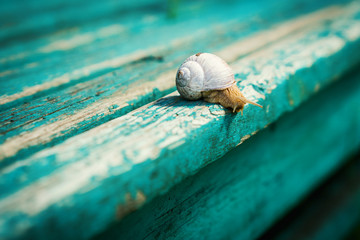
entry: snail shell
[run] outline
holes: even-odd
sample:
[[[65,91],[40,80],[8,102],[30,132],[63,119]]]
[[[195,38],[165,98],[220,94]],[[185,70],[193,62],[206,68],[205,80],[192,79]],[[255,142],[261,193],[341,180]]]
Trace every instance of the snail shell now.
[[[198,53],[187,58],[177,71],[176,80],[176,86],[181,96],[189,100],[196,100],[203,97],[205,101],[212,103],[219,103],[224,107],[233,109],[233,112],[242,112],[244,107],[247,103],[255,105],[262,108],[262,106],[245,98],[238,88],[235,83],[234,75],[231,68],[225,61],[213,54],[207,53]]]
[[[223,60],[217,56],[213,54],[207,53],[198,53],[187,58],[184,62],[179,68],[176,77],[176,85],[179,92],[183,97],[189,100],[196,100],[202,98],[202,92],[206,91],[215,90],[222,90],[230,87],[235,84],[234,75],[229,65]]]

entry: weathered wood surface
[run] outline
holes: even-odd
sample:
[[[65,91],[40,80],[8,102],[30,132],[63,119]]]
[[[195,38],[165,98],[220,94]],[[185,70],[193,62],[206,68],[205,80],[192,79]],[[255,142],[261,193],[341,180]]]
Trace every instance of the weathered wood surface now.
[[[250,12],[252,5],[234,7],[232,12],[241,8],[236,20],[226,11],[220,11],[215,19],[209,22],[204,20],[214,15],[213,11],[218,10],[215,5],[202,15],[202,19],[190,19],[186,21],[167,25],[161,17],[154,25],[154,31],[146,31],[151,24],[145,21],[136,33],[132,33],[132,26],[105,25],[91,32],[87,29],[64,36],[51,36],[46,40],[31,42],[24,47],[28,52],[18,48],[4,48],[2,54],[7,56],[3,61],[7,68],[2,76],[1,89],[5,93],[0,97],[3,104],[0,108],[1,121],[0,126],[0,165],[6,165],[15,160],[21,159],[37,151],[60,142],[65,139],[85,131],[133,110],[174,90],[174,73],[178,65],[188,56],[197,51],[214,51],[230,63],[280,39],[302,30],[310,24],[323,23],[347,11],[343,6],[328,7],[313,13],[308,13],[319,8],[324,2],[316,4],[304,2],[302,10],[289,15],[293,3],[289,5],[285,4],[276,7],[269,3],[256,12]],[[261,17],[247,18],[249,13],[254,14],[258,13]],[[170,28],[175,34],[164,34]],[[158,40],[163,34],[167,39]],[[185,28],[188,24],[193,29]],[[188,31],[194,31],[189,36]],[[147,39],[145,44],[142,39]]]
[[[246,35],[247,31],[255,32],[259,25],[262,28],[270,26],[261,22],[271,18],[272,14],[261,14],[266,11],[276,10],[272,4],[265,4],[263,8],[257,8],[255,2],[249,5],[239,3],[226,8],[218,4],[210,4],[207,9],[199,12],[199,16],[189,17],[193,12],[188,10],[195,6],[183,4],[188,8],[182,9],[183,15],[178,21],[172,22],[163,17],[161,10],[157,13],[149,11],[149,16],[143,11],[135,12],[129,16],[119,16],[119,19],[111,19],[99,26],[84,26],[77,31],[68,31],[59,36],[55,34],[39,40],[26,43],[22,46],[16,45],[2,49],[2,66],[7,71],[0,73],[1,77],[11,80],[11,84],[5,82],[1,90],[4,91],[1,97],[1,103],[11,102],[20,97],[28,96],[40,91],[93,75],[111,71],[124,64],[152,54],[157,54],[161,49],[165,50],[178,43],[182,47],[204,39],[196,39],[206,32],[210,33],[219,30],[224,25],[231,24],[230,28],[224,30],[234,32],[231,28],[236,24],[237,30],[237,37]],[[277,11],[283,12],[289,11],[290,5],[284,4],[284,9],[277,7]],[[262,20],[249,16],[259,14],[264,15]],[[290,17],[284,13],[277,20]],[[317,8],[308,6],[305,10],[310,11]],[[258,22],[256,26],[248,26],[248,23]],[[244,26],[249,29],[239,32]],[[192,46],[196,51],[199,46]],[[275,22],[271,20],[270,25]]]
[[[146,9],[165,9],[164,2],[157,0],[139,0],[135,2],[117,1],[106,0],[101,2],[93,0],[86,1],[80,0],[55,0],[49,1],[29,0],[25,1],[19,0],[4,0],[1,5],[0,12],[0,45],[11,45],[15,42],[20,42],[26,40],[39,38],[54,32],[59,32],[69,28],[75,28],[79,25],[87,24],[95,22],[104,22],[111,19],[114,23],[119,15],[126,15],[127,12],[134,12]]]
[[[322,19],[283,37],[269,45],[231,64],[236,74],[236,79],[245,79],[237,84],[246,96],[264,105],[264,110],[246,106],[244,116],[232,114],[219,106],[202,102],[188,102],[183,100],[175,93],[70,139],[59,145],[42,151],[30,157],[7,166],[1,170],[0,183],[0,219],[2,233],[8,237],[25,236],[49,237],[44,235],[47,229],[58,233],[57,237],[85,238],[102,230],[117,217],[122,218],[131,212],[160,194],[165,192],[176,183],[214,161],[286,112],[292,110],[322,88],[335,80],[360,61],[360,56],[352,53],[360,51],[359,10],[358,2],[343,7],[331,8],[331,19],[322,17],[330,12],[320,12],[317,19]],[[334,161],[348,152],[357,144],[358,131],[353,130],[348,147],[342,146],[341,150],[330,155],[325,169],[314,172],[317,176],[312,176],[299,192],[308,190],[321,175],[325,175],[339,163]],[[28,138],[23,136],[10,144],[1,146],[5,157],[35,136],[41,136],[51,129],[66,126],[66,121],[50,125]],[[354,120],[338,129],[337,134],[348,133],[346,128],[359,122],[357,112],[350,116],[349,105],[345,104],[347,116]],[[65,232],[69,225],[74,226],[77,232]],[[265,226],[274,220],[269,218],[261,223]],[[357,109],[356,104],[349,100],[352,109]],[[300,196],[293,193],[294,199]],[[334,106],[339,104],[330,101]],[[255,225],[247,231],[259,226]]]
[[[205,167],[199,172],[193,176],[189,177],[174,187],[166,194],[155,199],[138,211],[130,215],[102,234],[98,235],[96,239],[239,239],[243,240],[255,239],[276,220],[281,217],[340,166],[349,155],[359,149],[360,139],[360,74],[357,70],[357,74],[352,73],[333,85],[325,89],[295,110],[282,116],[279,120],[258,133],[223,157]],[[352,174],[353,187],[359,186],[356,180],[360,176]],[[349,198],[351,202],[357,198]],[[337,197],[339,192],[335,191]]]
[[[316,240],[330,239],[335,240],[350,239],[348,240],[358,239],[358,237],[351,237],[351,231],[360,220],[360,157],[358,153],[343,167],[338,172],[314,191],[309,197],[272,227],[258,240],[269,240],[273,239],[284,240],[290,239],[295,240],[311,239]],[[346,238],[348,235],[350,238]]]

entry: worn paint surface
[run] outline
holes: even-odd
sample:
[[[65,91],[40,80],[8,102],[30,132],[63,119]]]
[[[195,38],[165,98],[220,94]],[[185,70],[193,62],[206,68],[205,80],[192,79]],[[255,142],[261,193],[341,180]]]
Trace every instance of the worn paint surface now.
[[[341,7],[330,7],[314,13],[294,18],[294,14],[290,16],[295,19],[284,22],[280,22],[289,18],[288,5],[284,4],[281,8],[276,8],[281,14],[277,14],[273,18],[269,13],[262,15],[261,21],[257,18],[244,19],[241,12],[237,21],[226,19],[227,23],[219,22],[214,23],[211,28],[201,29],[196,24],[197,30],[190,35],[183,33],[184,37],[172,36],[175,40],[169,42],[163,47],[155,47],[150,44],[148,49],[132,52],[123,56],[124,52],[116,49],[113,45],[121,45],[117,39],[108,40],[109,37],[124,38],[120,33],[123,28],[117,25],[103,27],[91,33],[86,32],[79,36],[66,40],[49,39],[47,42],[56,41],[44,46],[39,43],[43,52],[48,53],[34,63],[29,59],[22,63],[12,63],[20,69],[25,69],[21,64],[43,67],[38,69],[32,68],[32,74],[26,72],[16,73],[14,77],[20,76],[17,83],[10,75],[2,76],[8,81],[2,81],[2,90],[8,94],[12,92],[4,86],[7,84],[16,91],[22,91],[10,96],[3,95],[3,102],[13,101],[1,106],[0,143],[7,141],[15,143],[18,137],[26,141],[21,144],[15,144],[11,151],[6,153],[0,153],[0,159],[8,159],[0,162],[2,166],[14,160],[23,158],[41,149],[60,142],[67,138],[80,133],[126,113],[138,107],[156,99],[174,90],[174,72],[179,64],[189,55],[193,54],[194,49],[210,51],[214,51],[228,61],[231,62],[275,41],[302,29],[307,25],[333,18],[347,11]],[[108,55],[98,42],[92,43],[96,48],[90,51],[88,44],[82,49],[77,48],[79,39],[92,39],[101,36],[105,44],[113,43],[106,47],[112,53]],[[306,13],[320,7],[308,2],[297,14]],[[41,64],[40,60],[45,62],[60,61],[62,64],[50,63],[61,70],[63,74],[56,74],[57,69]],[[41,78],[40,74],[45,74],[48,79],[43,84],[37,85],[37,81],[30,80],[32,75],[37,79]],[[84,67],[79,67],[71,61],[65,60],[70,53],[69,59],[86,57],[86,61],[77,61]],[[55,58],[49,50],[54,47],[62,49],[53,50],[61,56]],[[262,9],[272,13],[274,6],[270,5]],[[99,62],[100,58],[93,51],[101,53],[106,60]],[[133,48],[139,49],[139,44],[135,40]],[[23,90],[23,84],[31,84],[32,86]],[[180,33],[175,26],[171,26],[173,31]],[[116,53],[121,56],[113,58],[111,54]],[[89,54],[96,62],[89,62]],[[269,27],[273,26],[272,30],[260,31]],[[137,35],[132,35],[133,37],[150,39]],[[35,99],[38,93],[44,96]],[[35,52],[30,52],[29,57],[34,56]],[[110,74],[100,75],[110,70]],[[178,28],[184,29],[181,24]],[[241,10],[246,12],[247,8]],[[124,39],[129,42],[133,41]]]
[[[195,175],[187,178],[164,195],[158,197],[138,211],[134,213],[95,238],[96,239],[239,239],[245,240],[255,239],[275,221],[296,204],[307,194],[342,164],[348,155],[358,150],[360,143],[360,108],[358,103],[360,99],[360,73],[357,71],[321,92],[294,111],[283,116],[277,121],[251,138],[243,144],[213,163],[208,165]],[[349,198],[353,204],[359,199],[355,193],[354,198]],[[352,181],[357,180],[359,175],[352,174]],[[295,234],[286,239],[295,239],[300,235]],[[309,217],[311,221],[314,216],[311,211]],[[338,231],[336,227],[327,233]],[[339,192],[335,190],[333,194],[337,196]],[[347,188],[341,184],[338,188]],[[333,239],[325,237],[316,239]],[[358,182],[352,182],[358,186]]]
[[[121,16],[117,19],[111,19],[112,27],[114,22],[122,22],[119,32],[119,27],[103,33],[103,29],[110,27],[106,25],[96,26],[59,39],[56,35],[46,41],[44,47],[44,40],[34,46],[26,46],[25,51],[17,53],[18,49],[4,49],[2,55],[7,56],[2,60],[3,66],[7,73],[1,78],[11,80],[11,84],[7,81],[2,83],[0,103],[7,103],[13,101],[22,96],[32,95],[39,91],[54,87],[58,85],[73,81],[77,81],[87,77],[111,71],[122,65],[121,59],[131,56],[138,52],[142,52],[145,56],[155,54],[161,49],[170,47],[177,42],[184,46],[191,44],[205,31],[218,31],[224,25],[237,23],[237,30],[250,22],[248,21],[242,22],[253,15],[261,13],[274,8],[273,4],[268,3],[258,10],[255,3],[247,4],[241,3],[228,7],[218,4],[211,4],[201,11],[198,16],[188,16],[194,12],[183,8],[184,16],[176,22],[169,22],[159,10],[156,15],[153,10],[147,13],[142,10],[129,15]],[[155,21],[147,21],[146,14],[154,15]],[[283,11],[291,6],[283,4]],[[188,4],[182,5],[188,8],[194,8]],[[73,47],[56,47],[64,45]],[[243,33],[238,30],[237,36]],[[255,22],[254,16],[250,21]],[[32,67],[26,67],[30,63]],[[17,59],[18,54],[21,58]]]
[[[219,106],[200,102],[187,102],[174,93],[84,133],[74,137],[57,146],[42,151],[30,157],[1,168],[0,185],[0,219],[2,233],[12,237],[36,234],[48,223],[51,230],[65,235],[61,237],[85,238],[102,230],[116,218],[123,217],[160,194],[165,192],[175,184],[222,156],[247,138],[275,120],[285,112],[291,110],[337,78],[359,61],[359,56],[351,53],[359,51],[359,43],[360,33],[355,31],[359,24],[358,3],[346,7],[335,17],[325,22],[320,21],[280,40],[232,63],[237,80],[245,80],[238,83],[245,96],[265,106],[263,110],[247,106],[243,116],[232,114]],[[22,143],[15,141],[8,145],[3,144],[2,149],[4,156]],[[77,229],[76,233],[62,231],[70,225]],[[329,163],[323,172],[316,172],[326,174],[333,165]],[[41,136],[47,131],[38,131],[33,137]],[[308,187],[318,178],[310,178]],[[66,125],[66,121],[61,123],[53,128]],[[115,105],[108,110],[117,109]],[[353,116],[355,123],[359,119]],[[329,70],[323,72],[324,66]],[[30,137],[25,141],[32,141]]]
[[[132,63],[123,69],[119,70],[119,74],[113,73],[76,85],[72,88],[59,91],[47,96],[22,105],[3,112],[0,141],[4,144],[0,145],[0,159],[8,159],[5,161],[1,161],[2,165],[30,154],[37,150],[58,142],[128,112],[138,106],[154,99],[169,91],[174,89],[174,63],[182,60],[187,56],[183,54],[175,60],[166,64],[157,58],[153,57]],[[348,15],[349,7],[343,9],[331,8],[284,23],[274,30],[275,40],[295,31],[299,31],[309,24],[317,22],[321,25],[325,21],[340,15]],[[246,42],[242,47],[237,43],[218,52],[230,60],[246,54],[245,48],[250,53],[255,50],[248,49]],[[268,31],[263,34],[259,33],[257,37],[250,38],[253,45],[259,47],[271,43],[263,40]],[[350,31],[357,27],[358,22],[350,20],[345,24],[350,24],[347,29],[342,31]],[[119,77],[124,80],[131,74],[130,79],[135,79],[132,85],[125,81],[119,81]],[[240,74],[239,81],[245,76]],[[159,71],[166,72],[159,76]],[[305,27],[304,34],[309,31]],[[24,117],[23,111],[28,112]],[[157,67],[156,71],[151,69]],[[295,37],[292,35],[287,38]],[[234,53],[229,54],[230,50]]]
[[[102,22],[108,18],[116,19],[120,12],[123,16],[128,11],[134,11],[146,8],[160,8],[160,1],[152,0],[140,0],[135,3],[122,2],[118,1],[106,1],[100,2],[92,0],[85,2],[81,0],[73,0],[75,1],[66,0],[62,1],[56,0],[50,2],[34,0],[24,1],[16,0],[14,1],[3,1],[0,11],[1,30],[0,41],[2,45],[11,45],[15,41],[22,38],[29,39],[37,38],[48,34],[57,31],[61,32],[65,29],[75,27],[80,24],[97,21]]]
[[[231,115],[218,105],[210,105],[200,101],[194,102],[187,102],[180,99],[176,93],[144,107],[116,120],[103,125],[85,136],[93,141],[94,149],[98,149],[99,158],[106,151],[101,150],[103,146],[98,144],[109,141],[109,149],[118,144],[124,149],[121,157],[129,161],[144,162],[148,159],[156,159],[160,151],[167,147],[171,149],[171,144],[184,145],[185,138],[193,131],[207,131],[206,124],[222,127],[221,121],[237,121],[245,123],[246,128],[237,131],[231,144],[226,144],[230,148],[239,143],[238,138],[242,139],[275,119],[285,111],[290,110],[304,100],[321,86],[325,85],[342,73],[358,60],[358,56],[346,57],[346,61],[341,59],[350,52],[358,49],[359,43],[347,40],[344,32],[349,30],[343,26],[354,27],[352,23],[357,21],[341,18],[331,24],[327,23],[325,28],[321,25],[300,32],[246,57],[232,64],[236,74],[237,79],[245,79],[239,85],[245,95],[258,100],[267,103],[264,110],[259,110],[248,107],[244,119],[236,115]],[[77,160],[67,156],[65,160],[45,159],[41,161],[30,158],[3,168],[1,172],[0,181],[5,186],[7,181],[15,179],[21,187],[55,170],[54,164],[59,167],[69,164]],[[7,139],[1,147],[3,155],[10,155],[19,148],[34,141],[42,141],[53,134],[54,130],[61,132],[72,126],[76,121],[80,121],[91,112],[102,111],[101,105],[105,102],[97,101],[91,108],[79,112],[73,116],[58,120],[34,131]],[[122,146],[123,137],[117,140],[118,136],[127,136],[126,142],[131,145],[141,136],[147,136],[154,141],[143,146]],[[319,70],[324,63],[331,67],[329,71],[324,72]],[[13,192],[17,190],[17,186],[12,186],[7,189]],[[72,145],[78,139],[76,138],[68,144],[62,146]],[[27,172],[27,176],[23,181],[22,173]],[[96,118],[89,118],[88,122],[96,121]],[[84,152],[86,156],[94,153]],[[119,143],[110,143],[116,139]],[[3,189],[2,194],[8,193]],[[110,112],[111,108],[105,111]],[[342,64],[337,63],[342,60]],[[111,136],[107,132],[112,132]],[[84,139],[83,135],[79,139]],[[154,149],[159,149],[157,153]],[[224,136],[228,135],[225,131]],[[131,152],[130,156],[127,152]]]

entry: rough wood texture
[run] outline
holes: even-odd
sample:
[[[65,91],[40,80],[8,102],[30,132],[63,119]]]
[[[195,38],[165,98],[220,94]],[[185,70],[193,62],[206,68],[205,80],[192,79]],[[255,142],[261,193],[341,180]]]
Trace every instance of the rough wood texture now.
[[[189,177],[174,187],[166,194],[155,199],[138,211],[130,215],[95,239],[238,239],[246,240],[255,239],[265,230],[308,194],[313,189],[339,167],[350,154],[359,149],[360,143],[360,74],[357,70],[357,74],[352,73],[335,84],[325,89],[292,112],[284,115],[276,122],[258,133],[229,153],[203,169],[193,176]],[[357,168],[352,176],[353,190],[360,185],[356,181],[359,177]],[[354,194],[354,198],[349,198],[351,204],[355,204],[358,199],[358,195]],[[297,231],[287,239],[296,239]],[[311,211],[309,217],[312,221],[315,217]],[[339,197],[338,192],[335,188],[334,194]],[[334,210],[340,205],[334,205],[332,209]],[[331,223],[331,217],[325,218]],[[338,231],[334,228],[329,233]],[[325,237],[320,239],[334,239]],[[339,188],[346,187],[340,184]],[[342,233],[339,227],[338,234]],[[319,204],[325,205],[323,201]]]
[[[311,1],[301,2],[302,6],[301,11],[292,11],[292,4],[265,4],[260,8],[254,8],[253,3],[249,5],[236,5],[232,11],[238,11],[236,15],[229,14],[228,9],[224,9],[225,16],[214,3],[200,19],[186,19],[176,24],[170,23],[159,17],[155,22],[144,21],[135,26],[133,21],[122,20],[124,26],[107,22],[100,26],[94,26],[68,33],[51,35],[47,38],[22,44],[21,48],[17,45],[0,49],[5,57],[1,61],[5,69],[0,75],[1,104],[0,109],[0,144],[0,165],[5,165],[28,156],[39,150],[55,144],[124,114],[169,93],[174,90],[174,73],[179,64],[195,51],[207,51],[214,52],[230,63],[305,28],[310,24],[323,23],[345,12],[343,6],[332,6],[319,10],[324,2],[315,4]],[[19,137],[24,140],[14,146],[10,152],[1,150],[19,141]],[[167,34],[170,28],[174,34]],[[211,16],[216,19],[208,21]],[[144,30],[154,28],[151,32]],[[217,16],[214,11],[220,12]]]
[[[0,212],[1,234],[10,237],[36,236],[48,239],[47,230],[51,231],[53,237],[85,238],[101,231],[117,218],[123,218],[147,202],[170,189],[175,184],[219,158],[288,111],[292,110],[322,88],[335,80],[360,61],[360,56],[352,53],[360,51],[359,10],[358,2],[342,7],[332,8],[330,18],[327,11],[313,15],[312,24],[296,31],[231,64],[236,74],[238,85],[246,97],[261,104],[265,108],[245,107],[244,116],[233,114],[219,106],[199,101],[187,102],[174,93],[84,133],[71,138],[60,144],[2,168],[0,178]],[[277,201],[272,201],[267,213],[258,223],[245,217],[239,221],[249,228],[243,232],[244,236],[254,236],[252,232],[267,226],[274,220],[273,214],[285,211],[291,202],[295,201],[319,180],[339,164],[339,157],[345,155],[357,144],[359,116],[357,110],[359,93],[349,93],[343,105],[334,99],[324,100],[324,107],[319,103],[314,106],[313,112],[301,115],[314,120],[312,130],[319,130],[326,126],[341,125],[332,132],[340,137],[347,132],[346,145],[331,148],[333,152],[329,151],[325,162],[319,160],[319,168],[314,168],[306,182],[294,192],[287,187],[289,196],[279,206]],[[24,144],[55,129],[72,126],[73,117],[48,124],[29,135],[17,135],[1,145],[2,156],[10,156]],[[249,190],[246,196],[259,204],[263,201],[262,194],[258,195]],[[259,172],[266,167],[261,166],[253,171],[248,181],[253,182],[253,177],[268,176]],[[238,211],[255,210],[260,205],[252,205]],[[73,116],[97,110],[95,106]],[[352,120],[342,126],[342,116]],[[258,188],[266,194],[273,196],[273,192],[267,192],[265,188]],[[289,184],[298,181],[289,175]],[[304,164],[315,164],[304,157]],[[292,172],[297,178],[304,172]],[[69,226],[74,226],[75,232],[67,231]],[[230,223],[234,219],[229,208]],[[304,146],[301,152],[312,151]],[[218,231],[222,225],[217,225],[213,231]],[[341,110],[341,114],[329,114]],[[358,90],[354,83],[353,92]],[[328,121],[322,122],[328,114]],[[320,151],[315,154],[320,159]],[[246,225],[249,220],[253,226]],[[306,140],[296,144],[305,144]],[[272,171],[279,171],[275,166]],[[88,120],[94,122],[97,118]],[[292,170],[289,164],[287,170]],[[189,231],[195,226],[189,226]]]
[[[266,4],[261,8],[256,8],[254,3],[249,5],[240,3],[227,8],[226,5],[212,4],[198,12],[199,16],[188,17],[194,11],[190,11],[186,8],[195,8],[190,4],[184,4],[183,14],[179,20],[175,22],[170,21],[164,17],[161,11],[156,12],[149,10],[135,11],[130,16],[121,15],[114,19],[110,19],[104,22],[81,26],[77,29],[59,34],[55,33],[42,39],[23,43],[21,47],[17,44],[1,49],[1,61],[4,72],[0,73],[0,79],[6,79],[11,80],[11,85],[8,81],[2,83],[1,104],[8,103],[16,100],[21,97],[31,96],[39,92],[73,82],[83,81],[91,77],[113,71],[124,64],[151,55],[157,54],[163,50],[176,47],[187,48],[191,45],[192,51],[207,49],[209,41],[216,45],[226,46],[226,42],[229,43],[246,35],[268,27],[277,22],[291,18],[283,12],[289,11],[290,5],[281,3],[276,9],[272,4]],[[282,14],[268,23],[262,23],[274,15],[264,13],[275,9]],[[320,6],[307,4],[304,11],[309,12],[318,8]],[[217,38],[217,42],[209,39],[217,35],[223,38]],[[265,15],[260,19],[256,19],[253,15]],[[293,15],[297,16],[302,13],[301,11]],[[201,41],[202,45],[193,43]],[[209,38],[204,40],[204,35]],[[177,53],[183,53],[177,49]]]
[[[113,1],[109,0],[100,2],[95,0],[90,0],[85,2],[82,0],[57,0],[49,1],[30,0],[26,1],[16,0],[11,1],[3,1],[0,11],[0,41],[1,45],[10,45],[22,39],[28,40],[45,36],[56,31],[60,32],[65,29],[71,28],[75,28],[80,24],[84,24],[94,22],[103,22],[109,19],[115,20],[118,15],[126,15],[127,10],[135,12],[148,8],[161,8],[159,0],[140,0],[135,3],[119,1]]]
[[[215,90],[204,92],[202,93],[203,97],[204,100],[211,103],[219,103],[224,107],[230,109],[234,112],[241,112],[242,115],[243,113],[243,109],[246,104],[251,104],[258,107],[263,108],[262,106],[249,100],[245,98],[236,85],[237,84],[235,84],[230,87],[226,89],[222,90]]]

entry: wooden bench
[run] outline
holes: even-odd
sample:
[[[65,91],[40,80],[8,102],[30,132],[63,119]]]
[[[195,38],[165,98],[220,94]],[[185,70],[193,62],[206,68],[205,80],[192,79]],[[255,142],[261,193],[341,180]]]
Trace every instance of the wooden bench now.
[[[360,146],[360,5],[357,1],[283,1],[220,2],[212,1],[208,3],[168,1],[167,6],[161,1],[141,1],[137,4],[108,1],[57,1],[49,2],[29,0],[23,8],[17,8],[20,1],[7,2],[1,10],[0,59],[0,239],[87,239],[91,238],[148,239],[256,239],[328,177],[339,169]],[[235,114],[219,105],[198,101],[185,101],[175,90],[175,72],[182,60],[197,52],[213,52],[227,61],[233,69],[239,87],[246,97],[263,105],[263,109],[246,106],[243,115]],[[360,186],[351,192],[352,206],[359,202]],[[346,229],[352,229],[358,218],[348,217]],[[330,233],[326,228],[318,230]]]

